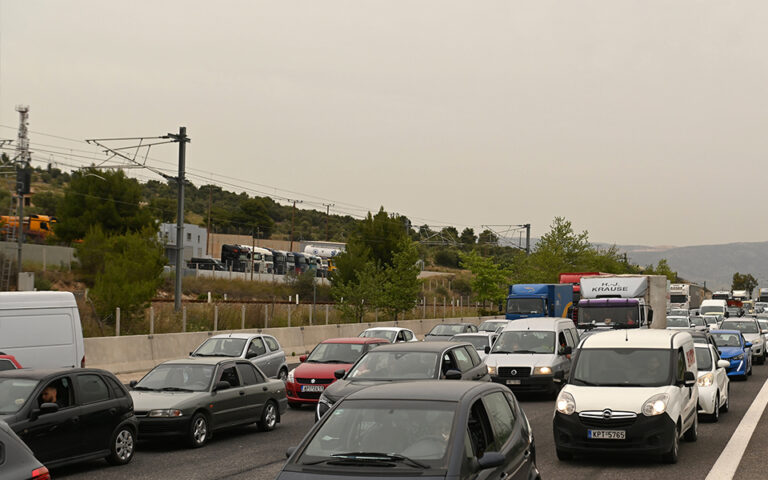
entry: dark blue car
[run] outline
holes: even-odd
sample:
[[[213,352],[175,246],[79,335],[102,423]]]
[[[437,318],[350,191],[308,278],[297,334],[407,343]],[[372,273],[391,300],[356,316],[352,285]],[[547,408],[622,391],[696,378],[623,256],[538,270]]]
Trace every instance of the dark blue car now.
[[[717,346],[721,359],[728,361],[731,365],[726,369],[728,377],[739,377],[746,380],[748,376],[752,374],[752,368],[751,343],[746,341],[741,332],[734,330],[715,330],[710,332]]]

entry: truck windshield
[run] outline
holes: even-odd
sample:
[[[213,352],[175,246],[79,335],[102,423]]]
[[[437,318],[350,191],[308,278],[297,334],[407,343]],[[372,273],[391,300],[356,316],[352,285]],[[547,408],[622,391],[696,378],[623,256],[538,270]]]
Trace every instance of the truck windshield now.
[[[681,295],[675,294],[670,296],[670,303],[677,304],[685,303],[689,300],[688,299],[686,295]]]
[[[717,314],[721,315],[725,312],[724,311],[723,307],[719,306],[704,306],[700,307],[700,313],[701,315],[712,314]]]
[[[582,349],[578,354],[570,382],[575,385],[598,386],[655,387],[672,384],[672,376],[671,361],[672,357],[669,349],[645,349],[617,348],[615,349]]]
[[[578,320],[579,324],[588,324],[604,326],[621,327],[639,327],[640,323],[638,320],[638,307],[627,305],[605,307],[607,306],[590,306],[580,306]]]
[[[538,298],[514,298],[508,299],[507,306],[507,313],[514,314],[544,314],[543,305],[543,300]]]

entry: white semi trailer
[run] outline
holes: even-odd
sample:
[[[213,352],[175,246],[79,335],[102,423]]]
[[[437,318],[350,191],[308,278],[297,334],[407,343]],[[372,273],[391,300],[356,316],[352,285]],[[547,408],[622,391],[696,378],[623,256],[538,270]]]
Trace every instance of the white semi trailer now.
[[[635,328],[642,327],[658,329],[666,329],[666,310],[669,293],[667,277],[660,275],[618,275],[607,274],[580,278],[581,298],[579,302],[579,328],[605,327],[616,328]]]
[[[704,287],[694,284],[670,284],[670,308],[691,309],[696,309],[700,307],[701,303],[704,299]]]

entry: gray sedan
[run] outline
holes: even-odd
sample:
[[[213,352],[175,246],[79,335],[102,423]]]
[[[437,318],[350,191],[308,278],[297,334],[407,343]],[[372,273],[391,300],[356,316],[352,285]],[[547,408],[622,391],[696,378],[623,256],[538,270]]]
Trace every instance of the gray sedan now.
[[[285,353],[275,337],[269,335],[250,333],[233,333],[217,335],[209,338],[189,354],[194,357],[212,357],[217,356],[247,359],[257,367],[270,378],[278,378],[284,381],[287,379],[288,369]]]
[[[202,447],[209,439],[214,430],[257,422],[263,431],[273,430],[287,408],[285,385],[282,381],[269,379],[257,368],[248,361],[222,358],[191,358],[165,362],[155,367],[138,382],[131,382],[134,412],[139,422],[139,435],[142,439],[172,436],[183,436],[191,447]]]

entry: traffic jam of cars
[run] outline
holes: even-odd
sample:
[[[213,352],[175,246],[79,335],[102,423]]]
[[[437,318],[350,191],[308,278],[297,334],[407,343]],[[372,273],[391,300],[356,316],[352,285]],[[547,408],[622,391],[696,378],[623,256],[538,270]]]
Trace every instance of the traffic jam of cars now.
[[[731,381],[748,381],[756,365],[765,364],[768,333],[768,308],[746,300],[708,299],[673,310],[658,300],[657,278],[639,275],[598,275],[581,278],[578,303],[549,301],[572,284],[511,286],[505,317],[476,324],[441,322],[421,339],[409,328],[372,326],[355,337],[326,339],[290,365],[277,337],[260,333],[230,333],[211,336],[185,357],[159,363],[140,379],[125,385],[109,371],[78,366],[41,368],[41,362],[68,363],[49,351],[30,356],[5,337],[0,366],[0,478],[49,480],[52,468],[101,458],[113,465],[128,465],[143,445],[176,438],[190,448],[206,447],[217,431],[253,424],[266,433],[275,430],[292,409],[312,410],[314,421],[288,451],[278,479],[427,477],[434,478],[541,478],[536,458],[556,457],[558,462],[576,462],[591,456],[624,452],[671,465],[679,460],[681,441],[696,442],[700,421],[715,423],[731,406]],[[551,401],[554,450],[536,449],[536,434],[525,412],[525,395],[536,395]],[[589,298],[602,284],[627,284],[622,302]],[[49,295],[35,301],[58,309],[72,308],[63,296]],[[81,353],[76,346],[75,364]]]

